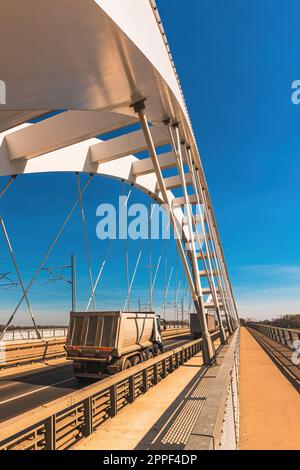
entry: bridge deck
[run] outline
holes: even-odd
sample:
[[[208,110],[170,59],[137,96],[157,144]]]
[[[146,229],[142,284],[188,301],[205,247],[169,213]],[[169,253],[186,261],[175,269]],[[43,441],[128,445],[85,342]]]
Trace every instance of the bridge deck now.
[[[250,332],[242,327],[241,332],[241,357],[240,380],[240,441],[239,446],[241,450],[252,449],[299,449],[300,439],[300,398],[298,392],[281,372]]]
[[[183,449],[204,403],[214,383],[218,368],[216,366],[212,372],[202,365],[201,353],[191,359],[185,364],[132,404],[119,412],[117,416],[103,424],[94,434],[75,445],[74,450],[112,450],[155,449],[178,450]],[[219,339],[214,345],[219,348]]]

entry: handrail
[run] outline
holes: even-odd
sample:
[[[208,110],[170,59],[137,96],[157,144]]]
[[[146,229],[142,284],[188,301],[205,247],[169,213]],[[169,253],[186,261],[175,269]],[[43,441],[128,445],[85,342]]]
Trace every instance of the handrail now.
[[[202,339],[197,339],[185,345],[169,351],[120,373],[58,399],[32,411],[23,414],[0,424],[0,449],[67,449],[80,439],[89,435],[107,419],[116,415],[119,410],[136,399],[140,395],[147,392],[149,388],[155,385],[170,373],[199,352],[201,348]],[[219,331],[211,336],[215,341],[219,336]]]
[[[247,322],[246,326],[255,330],[259,331],[270,338],[278,343],[284,345],[289,349],[293,351],[295,342],[300,340],[300,330],[291,329],[279,327],[277,326],[267,325],[259,323]]]
[[[248,322],[247,321],[246,326],[252,326],[250,325],[257,326],[266,328],[270,328],[283,330],[292,332],[296,333],[300,333],[300,329],[298,329],[286,328],[274,325],[265,324],[261,323]]]

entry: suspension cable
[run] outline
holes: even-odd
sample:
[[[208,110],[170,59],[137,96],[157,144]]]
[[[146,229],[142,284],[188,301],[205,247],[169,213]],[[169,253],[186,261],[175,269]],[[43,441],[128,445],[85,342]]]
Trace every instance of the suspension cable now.
[[[164,303],[164,312],[166,312],[166,306],[168,294],[171,280],[173,272],[173,266],[172,264],[169,276],[166,290],[165,294]]]
[[[125,311],[128,303],[129,306],[129,300],[133,284],[140,261],[142,253],[144,242],[144,240],[143,240],[141,248],[139,252],[134,270],[130,283],[128,290],[127,296],[124,304],[123,311]]]
[[[76,177],[78,193],[80,205],[81,218],[82,222],[83,231],[85,246],[86,255],[88,266],[89,277],[91,290],[91,294],[92,298],[94,311],[96,311],[96,306],[94,290],[94,285],[92,272],[88,241],[86,225],[84,208],[83,203],[82,193],[80,184],[80,180],[79,173],[76,173]]]
[[[174,321],[178,316],[178,309],[177,300],[178,282],[178,251],[176,248],[175,266],[175,287],[174,291],[175,295],[174,304]]]
[[[26,294],[27,294],[43,267],[45,263],[52,251],[54,247],[61,235],[66,225],[76,208],[80,200],[77,198],[71,209],[68,214],[64,221],[60,227],[53,241],[47,251],[38,267],[25,290]],[[23,301],[26,296],[23,294],[8,321],[4,329],[1,334],[0,339],[1,340],[8,327],[12,321],[16,313]],[[84,193],[91,180],[93,175],[90,175],[84,186],[82,190],[82,194]]]
[[[10,240],[7,232],[3,218],[0,215],[0,222],[8,247],[14,266],[23,292],[23,294],[25,297],[29,313],[37,335],[37,339],[41,339],[41,336],[36,324],[33,312],[24,286],[19,268],[16,260]]]
[[[149,299],[148,304],[150,312],[151,311],[153,311],[152,287],[152,244],[151,225],[152,219],[151,206],[151,202],[149,197],[148,199],[148,240],[149,258],[148,262],[149,262],[149,291]]]
[[[126,231],[124,243],[125,245],[125,261],[126,281],[126,289],[127,291],[125,305],[127,305],[128,309],[129,312],[130,310],[130,290],[129,269],[129,259],[128,238],[128,230],[126,226]],[[125,204],[126,209],[127,211],[127,206],[131,193],[131,188],[127,194],[127,198]],[[122,195],[125,196],[125,182],[126,181],[122,180]]]
[[[114,240],[112,239],[111,239],[109,244],[103,261],[98,273],[94,286],[94,293],[96,289],[100,280],[102,274],[106,263]],[[92,300],[92,295],[90,295],[85,311],[88,311],[90,304]]]

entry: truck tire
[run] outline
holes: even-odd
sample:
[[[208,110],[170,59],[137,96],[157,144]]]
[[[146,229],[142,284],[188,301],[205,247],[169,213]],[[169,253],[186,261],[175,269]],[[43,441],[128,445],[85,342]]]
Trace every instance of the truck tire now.
[[[129,369],[132,365],[129,359],[126,359],[123,364],[122,370],[126,370]]]
[[[137,355],[131,358],[131,363],[133,367],[139,364],[141,361],[140,357]]]
[[[155,344],[153,347],[152,353],[153,351],[153,356],[157,356],[161,354],[162,352],[158,345],[159,344]]]

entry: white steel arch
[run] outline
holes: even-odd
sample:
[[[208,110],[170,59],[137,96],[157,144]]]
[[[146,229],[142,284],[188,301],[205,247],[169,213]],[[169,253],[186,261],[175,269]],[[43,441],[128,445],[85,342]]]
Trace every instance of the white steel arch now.
[[[203,353],[205,363],[210,363],[214,355],[206,320],[205,313],[209,308],[216,312],[220,321],[222,342],[227,339],[222,327],[222,314],[225,316],[229,334],[238,325],[238,316],[204,173],[184,99],[166,38],[154,0],[52,0],[48,2],[11,0],[2,7],[0,22],[0,52],[2,59],[1,78],[7,87],[7,101],[0,109],[0,176],[42,172],[63,171],[96,173],[127,180],[159,201],[169,204],[172,224],[175,232],[184,224],[184,241],[177,240],[177,244],[203,331]],[[117,136],[101,141],[95,137],[117,131]],[[145,150],[149,150],[149,158],[139,159],[133,155]],[[157,149],[167,144],[170,150],[158,156]],[[200,220],[196,218],[195,205],[202,206]],[[166,176],[165,169],[174,168],[175,176]],[[175,198],[171,191],[177,187],[182,196]],[[31,120],[43,115],[44,119],[38,123]],[[64,111],[54,115],[46,115],[53,110]],[[186,217],[181,210],[184,204],[187,209]],[[131,126],[138,123],[140,128],[133,130]],[[203,277],[210,287],[203,287]]]

